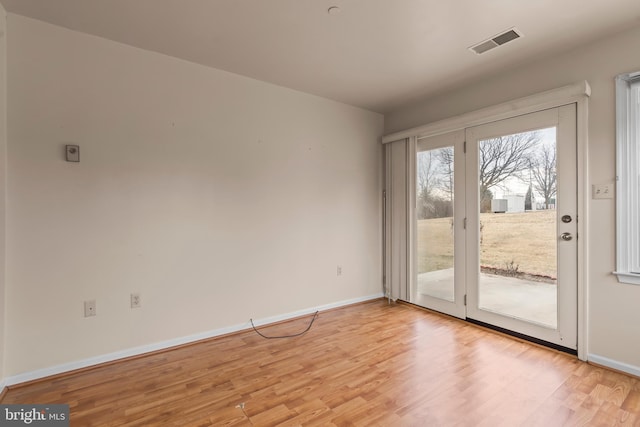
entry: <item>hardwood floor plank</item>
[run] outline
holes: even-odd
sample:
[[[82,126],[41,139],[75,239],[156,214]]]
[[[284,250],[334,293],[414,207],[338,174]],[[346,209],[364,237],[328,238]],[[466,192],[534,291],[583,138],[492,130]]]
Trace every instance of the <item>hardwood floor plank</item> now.
[[[640,380],[578,361],[575,357],[527,343],[442,315],[402,304],[389,305],[384,301],[374,301],[320,313],[307,334],[292,339],[268,340],[248,331],[52,378],[8,388],[2,403],[68,403],[71,409],[71,424],[81,426],[298,426],[489,426],[640,425]],[[300,332],[311,320],[307,317],[260,328],[267,336]]]

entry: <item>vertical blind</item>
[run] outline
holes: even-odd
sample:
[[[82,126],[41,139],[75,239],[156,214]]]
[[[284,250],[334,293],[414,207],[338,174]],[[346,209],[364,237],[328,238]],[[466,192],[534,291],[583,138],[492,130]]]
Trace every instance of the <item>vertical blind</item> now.
[[[408,218],[409,188],[408,163],[409,149],[408,138],[385,144],[385,210],[386,214],[385,223],[385,291],[388,297],[394,300],[400,299],[404,300],[408,299],[407,291],[409,279],[408,264],[409,249],[408,232],[409,223]]]

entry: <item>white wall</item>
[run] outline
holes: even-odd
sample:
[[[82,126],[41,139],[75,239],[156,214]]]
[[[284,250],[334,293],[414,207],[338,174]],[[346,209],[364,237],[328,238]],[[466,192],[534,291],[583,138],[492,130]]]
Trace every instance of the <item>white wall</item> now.
[[[385,134],[424,124],[586,79],[592,87],[592,94],[589,103],[589,178],[591,184],[613,183],[615,179],[615,92],[614,77],[621,73],[640,70],[640,57],[637,53],[640,45],[640,27],[572,51],[500,73],[478,84],[463,87],[385,115]],[[615,268],[615,200],[590,200],[589,205],[589,290],[589,353],[592,359],[640,373],[640,342],[638,338],[640,287],[619,283],[611,273]]]
[[[303,309],[381,293],[380,139],[384,119],[381,115],[287,89],[9,14],[8,77],[7,333],[6,377],[174,338]],[[64,162],[63,147],[67,144],[80,144],[81,163]],[[83,300],[97,300],[97,317],[83,318]],[[141,292],[142,309],[129,309],[129,293]],[[343,275],[337,278],[336,265],[343,266]]]
[[[1,392],[4,375],[5,332],[5,245],[6,241],[5,236],[5,217],[6,179],[6,166],[7,162],[6,149],[7,145],[6,106],[7,91],[6,78],[6,50],[7,30],[6,11],[0,3],[0,390]]]

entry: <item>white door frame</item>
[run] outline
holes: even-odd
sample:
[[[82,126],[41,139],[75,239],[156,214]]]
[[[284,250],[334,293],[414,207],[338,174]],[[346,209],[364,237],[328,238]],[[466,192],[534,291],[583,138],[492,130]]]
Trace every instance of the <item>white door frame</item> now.
[[[485,108],[458,116],[384,136],[382,140],[383,144],[411,137],[416,138],[428,137],[529,113],[573,103],[577,106],[577,149],[578,219],[578,291],[578,344],[577,348],[578,358],[582,360],[587,360],[588,338],[588,249],[588,236],[586,232],[589,224],[588,211],[588,189],[590,184],[588,173],[588,98],[591,92],[588,82],[582,81],[577,83]]]

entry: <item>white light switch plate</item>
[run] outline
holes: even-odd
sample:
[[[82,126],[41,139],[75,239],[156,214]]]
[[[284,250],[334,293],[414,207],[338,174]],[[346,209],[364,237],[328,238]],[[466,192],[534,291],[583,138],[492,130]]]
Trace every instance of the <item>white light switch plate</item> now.
[[[612,199],[614,196],[614,188],[613,184],[598,184],[592,186],[593,194],[593,199]]]

